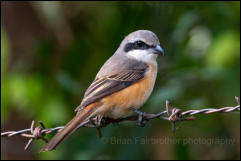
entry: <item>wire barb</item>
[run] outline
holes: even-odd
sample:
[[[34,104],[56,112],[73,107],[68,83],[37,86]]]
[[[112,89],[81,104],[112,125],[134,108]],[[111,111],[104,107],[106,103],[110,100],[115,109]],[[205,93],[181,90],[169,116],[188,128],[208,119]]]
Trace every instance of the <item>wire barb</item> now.
[[[235,99],[238,105],[233,107],[212,108],[208,108],[197,110],[192,110],[184,111],[184,113],[181,109],[177,108],[170,108],[170,105],[168,100],[166,100],[166,110],[162,112],[155,114],[150,114],[131,108],[129,109],[138,114],[137,116],[130,116],[125,118],[115,119],[107,118],[99,116],[97,116],[86,121],[79,125],[79,128],[82,127],[96,128],[98,133],[99,138],[101,138],[102,134],[101,133],[101,128],[107,127],[110,123],[114,124],[125,121],[138,121],[138,125],[140,126],[144,126],[147,122],[153,119],[161,119],[169,121],[172,123],[172,129],[174,133],[176,129],[175,126],[176,126],[176,122],[181,121],[186,121],[195,120],[194,115],[201,114],[224,113],[226,113],[236,111],[240,111],[240,101],[239,97],[235,96]],[[48,143],[48,141],[44,136],[53,132],[58,131],[64,128],[64,126],[54,127],[56,128],[50,128],[46,129],[42,121],[37,122],[41,125],[36,127],[35,126],[35,121],[33,120],[29,129],[26,129],[18,131],[10,131],[1,133],[1,137],[12,137],[18,135],[29,139],[24,149],[24,151],[28,150],[34,140],[42,139],[45,143]],[[166,117],[163,116],[166,115]]]

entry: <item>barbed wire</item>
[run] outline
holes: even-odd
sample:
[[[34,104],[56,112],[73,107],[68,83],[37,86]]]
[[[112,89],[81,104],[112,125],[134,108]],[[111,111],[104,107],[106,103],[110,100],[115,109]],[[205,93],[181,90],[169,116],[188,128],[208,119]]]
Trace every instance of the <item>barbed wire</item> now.
[[[183,112],[181,109],[175,107],[171,109],[170,106],[169,101],[166,101],[166,110],[162,112],[155,114],[150,114],[131,108],[129,109],[138,114],[137,116],[132,116],[124,118],[118,119],[114,119],[106,118],[99,116],[97,116],[86,121],[79,125],[79,128],[83,127],[96,128],[98,133],[98,135],[101,139],[102,135],[100,129],[105,127],[111,123],[113,124],[125,121],[138,121],[138,125],[143,127],[149,121],[153,119],[161,119],[171,121],[173,129],[174,132],[175,130],[175,123],[179,121],[186,121],[193,120],[195,119],[194,115],[201,114],[223,113],[227,113],[235,111],[240,111],[240,99],[236,95],[235,99],[238,105],[233,107],[212,108],[208,108],[197,110],[188,110]],[[53,132],[58,131],[64,128],[64,126],[61,126],[53,128],[48,128],[46,129],[42,121],[39,121],[40,126],[35,127],[35,121],[33,120],[29,129],[27,129],[16,131],[10,131],[1,133],[1,137],[12,137],[18,135],[29,139],[24,149],[24,151],[28,150],[31,144],[34,140],[36,140],[40,139],[47,143],[48,143],[48,141],[44,136]]]

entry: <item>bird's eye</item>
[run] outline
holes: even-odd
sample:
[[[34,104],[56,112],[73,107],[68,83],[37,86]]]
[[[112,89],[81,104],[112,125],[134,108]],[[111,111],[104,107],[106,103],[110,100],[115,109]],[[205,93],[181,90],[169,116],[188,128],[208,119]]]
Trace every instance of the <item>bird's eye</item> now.
[[[138,41],[135,43],[137,47],[142,48],[146,46],[146,44],[142,41]]]
[[[152,46],[150,46],[144,42],[142,41],[137,41],[135,42],[131,42],[126,44],[124,50],[126,52],[137,49],[140,50],[144,50],[149,48]]]

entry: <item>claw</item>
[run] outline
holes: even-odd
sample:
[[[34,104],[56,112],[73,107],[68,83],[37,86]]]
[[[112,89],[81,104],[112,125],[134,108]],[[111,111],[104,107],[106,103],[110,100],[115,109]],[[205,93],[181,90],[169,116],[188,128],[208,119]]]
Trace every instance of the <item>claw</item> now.
[[[145,126],[148,120],[146,118],[146,113],[133,108],[130,108],[130,110],[138,114],[138,126],[143,127]]]
[[[95,121],[91,118],[89,119],[91,124],[93,124],[97,130],[98,137],[101,138],[102,138],[101,128],[103,116],[98,115],[97,117],[96,115],[96,121]]]

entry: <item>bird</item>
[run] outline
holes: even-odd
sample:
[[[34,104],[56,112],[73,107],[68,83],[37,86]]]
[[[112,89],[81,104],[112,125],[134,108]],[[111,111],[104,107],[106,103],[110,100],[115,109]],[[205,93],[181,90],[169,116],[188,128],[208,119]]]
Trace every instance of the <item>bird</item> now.
[[[73,133],[79,126],[82,123],[94,116],[101,116],[114,119],[124,118],[131,115],[134,112],[129,108],[138,109],[147,101],[153,90],[157,75],[158,67],[156,58],[160,55],[164,55],[164,51],[160,44],[159,40],[155,33],[149,30],[138,30],[129,34],[123,39],[115,53],[108,59],[100,69],[91,85],[88,87],[80,104],[75,110],[76,114],[72,120],[67,123],[65,127],[61,130],[42,148],[41,152],[54,150],[62,141]]]

